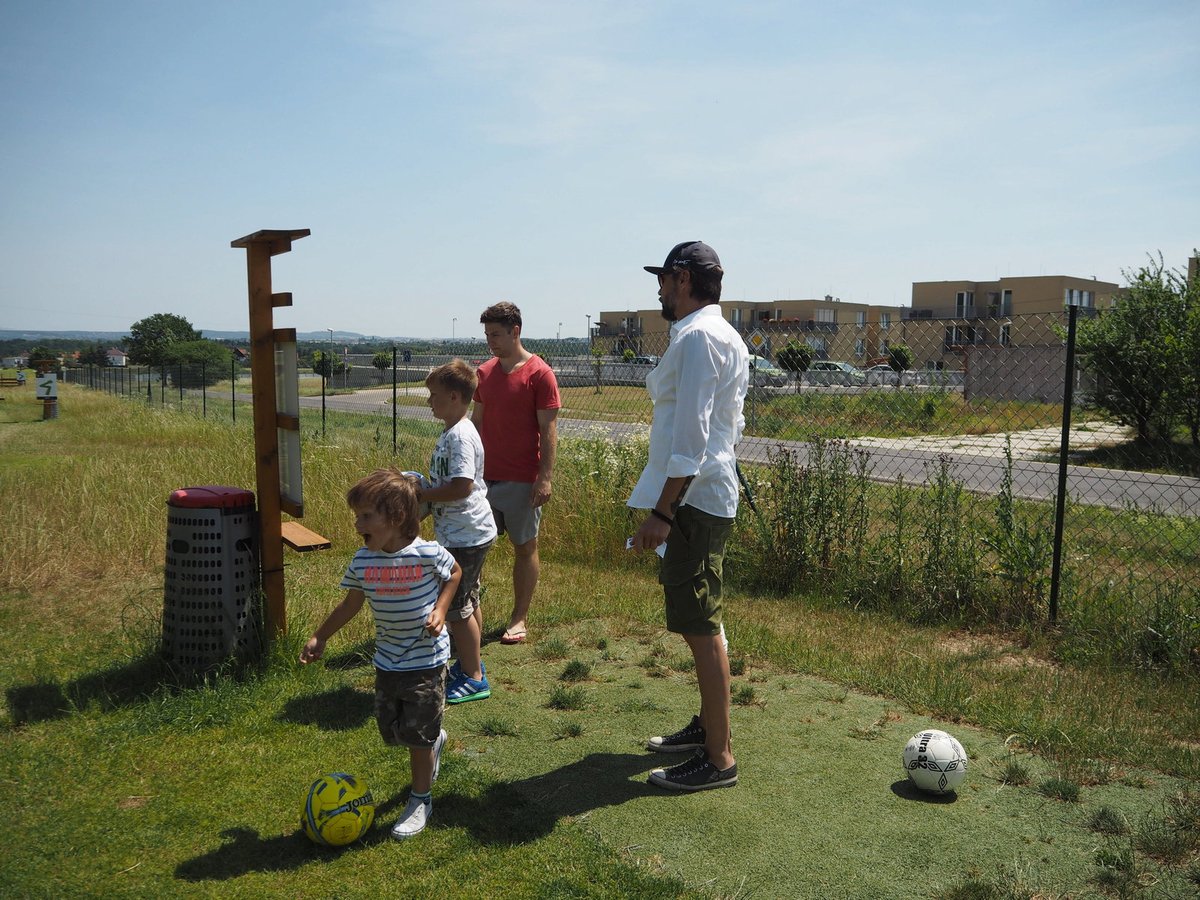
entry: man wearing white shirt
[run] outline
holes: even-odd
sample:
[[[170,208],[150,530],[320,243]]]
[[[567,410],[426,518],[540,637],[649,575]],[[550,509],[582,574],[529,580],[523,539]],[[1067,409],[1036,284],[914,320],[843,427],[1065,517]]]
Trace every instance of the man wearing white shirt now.
[[[664,588],[667,629],[684,637],[694,657],[701,698],[700,714],[675,734],[651,738],[647,749],[668,753],[695,753],[682,764],[650,772],[649,783],[676,790],[691,791],[736,785],[737,770],[730,743],[730,675],[722,628],[721,589],[724,550],[736,516],[738,492],[735,449],[744,428],[743,407],[749,379],[749,356],[739,333],[722,317],[719,305],[723,270],[713,248],[694,240],[673,247],[662,267],[644,267],[658,278],[662,316],[672,323],[670,345],[646,380],[654,410],[648,462],[627,504],[650,512],[631,541],[634,550],[651,550],[666,542],[659,578]]]

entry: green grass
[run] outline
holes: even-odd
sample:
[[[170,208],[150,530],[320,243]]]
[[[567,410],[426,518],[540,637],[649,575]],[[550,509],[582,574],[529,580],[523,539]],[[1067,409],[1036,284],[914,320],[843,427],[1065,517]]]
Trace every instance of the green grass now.
[[[340,597],[336,585],[356,540],[342,495],[364,470],[392,459],[390,433],[381,445],[370,428],[304,444],[306,524],[334,540],[332,552],[286,555],[289,631],[260,665],[198,681],[173,675],[154,655],[161,609],[166,496],[176,487],[202,483],[253,484],[248,420],[233,427],[63,386],[59,420],[43,423],[15,403],[14,423],[0,430],[0,502],[13,518],[0,575],[0,637],[5,705],[0,723],[0,776],[16,811],[0,820],[0,883],[7,897],[391,896],[504,897],[733,897],[1086,896],[1106,877],[1135,891],[1142,883],[1186,897],[1196,863],[1197,699],[1193,682],[1120,669],[1054,664],[1012,636],[904,624],[882,614],[823,608],[805,599],[728,594],[728,632],[743,673],[735,681],[734,737],[742,778],[736,789],[679,797],[649,788],[644,774],[663,761],[641,747],[646,736],[675,729],[695,711],[696,687],[677,638],[664,634],[653,562],[616,549],[626,523],[606,490],[625,475],[559,479],[544,525],[543,570],[528,644],[483,647],[494,697],[446,710],[450,739],[435,793],[434,824],[417,842],[397,846],[385,834],[409,788],[406,757],[380,742],[372,717],[371,625],[364,615],[336,635],[323,664],[302,668],[293,661],[308,631]],[[316,775],[340,768],[363,776],[381,801],[378,825],[363,843],[339,852],[321,851],[296,832],[303,791]],[[911,793],[899,772],[898,753],[910,735],[932,725],[955,733],[972,757],[969,779],[951,803]],[[485,634],[500,628],[508,611],[511,551],[502,540],[485,570]],[[999,776],[1018,760],[1034,785],[1064,774],[1087,785],[1075,803],[1059,803]],[[413,432],[395,461],[420,469],[433,439]],[[1107,837],[1090,827],[1101,808],[1132,824],[1131,835]],[[564,474],[588,464],[597,448],[564,444]],[[577,516],[589,518],[598,553],[580,552]],[[588,670],[586,684],[563,683],[559,676],[575,661]]]
[[[1080,786],[1073,781],[1060,777],[1052,777],[1042,782],[1038,787],[1039,792],[1049,798],[1072,803],[1078,802],[1080,798]]]
[[[964,401],[961,394],[953,391],[873,390],[855,394],[806,392],[763,395],[753,392],[747,403],[746,414],[751,434],[787,440],[836,439],[869,435],[879,437],[907,437],[931,435],[989,434],[1052,426],[1061,423],[1061,406],[1031,402],[986,400]]]
[[[568,682],[577,682],[587,680],[591,675],[592,668],[590,664],[577,659],[573,659],[567,664],[559,675],[560,680]]]

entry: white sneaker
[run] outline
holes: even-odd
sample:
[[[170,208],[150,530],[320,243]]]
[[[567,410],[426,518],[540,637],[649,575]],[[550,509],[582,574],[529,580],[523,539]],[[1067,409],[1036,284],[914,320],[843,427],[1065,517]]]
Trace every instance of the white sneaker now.
[[[440,769],[440,759],[444,745],[447,739],[447,733],[443,728],[440,733],[433,747],[433,764],[431,782],[435,782],[438,777]]]
[[[431,815],[432,805],[432,799],[422,800],[410,796],[404,811],[391,830],[391,836],[397,840],[403,840],[414,837],[424,830]]]

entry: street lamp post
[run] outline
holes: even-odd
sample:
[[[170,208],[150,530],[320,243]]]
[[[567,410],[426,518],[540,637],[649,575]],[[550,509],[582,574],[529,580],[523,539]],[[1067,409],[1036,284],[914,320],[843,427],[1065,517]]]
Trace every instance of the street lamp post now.
[[[562,324],[560,321],[558,324],[558,328],[556,338],[556,340],[561,340],[561,330]]]
[[[455,338],[455,333],[456,327],[457,317],[452,317],[452,342]]]
[[[586,314],[587,324],[587,334],[586,334],[589,350],[591,346],[591,328],[590,324],[591,316],[590,314]]]
[[[326,365],[323,369],[321,377],[322,395],[322,437],[325,437],[326,425],[326,386],[327,378],[332,376],[333,344],[333,338],[334,332],[332,328],[327,329],[330,335],[329,350],[328,357],[326,361]]]

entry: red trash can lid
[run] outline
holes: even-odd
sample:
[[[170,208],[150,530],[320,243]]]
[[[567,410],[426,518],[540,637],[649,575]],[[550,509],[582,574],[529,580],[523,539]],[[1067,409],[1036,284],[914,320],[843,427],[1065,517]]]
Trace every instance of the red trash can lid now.
[[[191,508],[240,508],[254,505],[254,492],[240,488],[224,486],[194,486],[175,490],[168,499],[167,504],[174,507]]]

